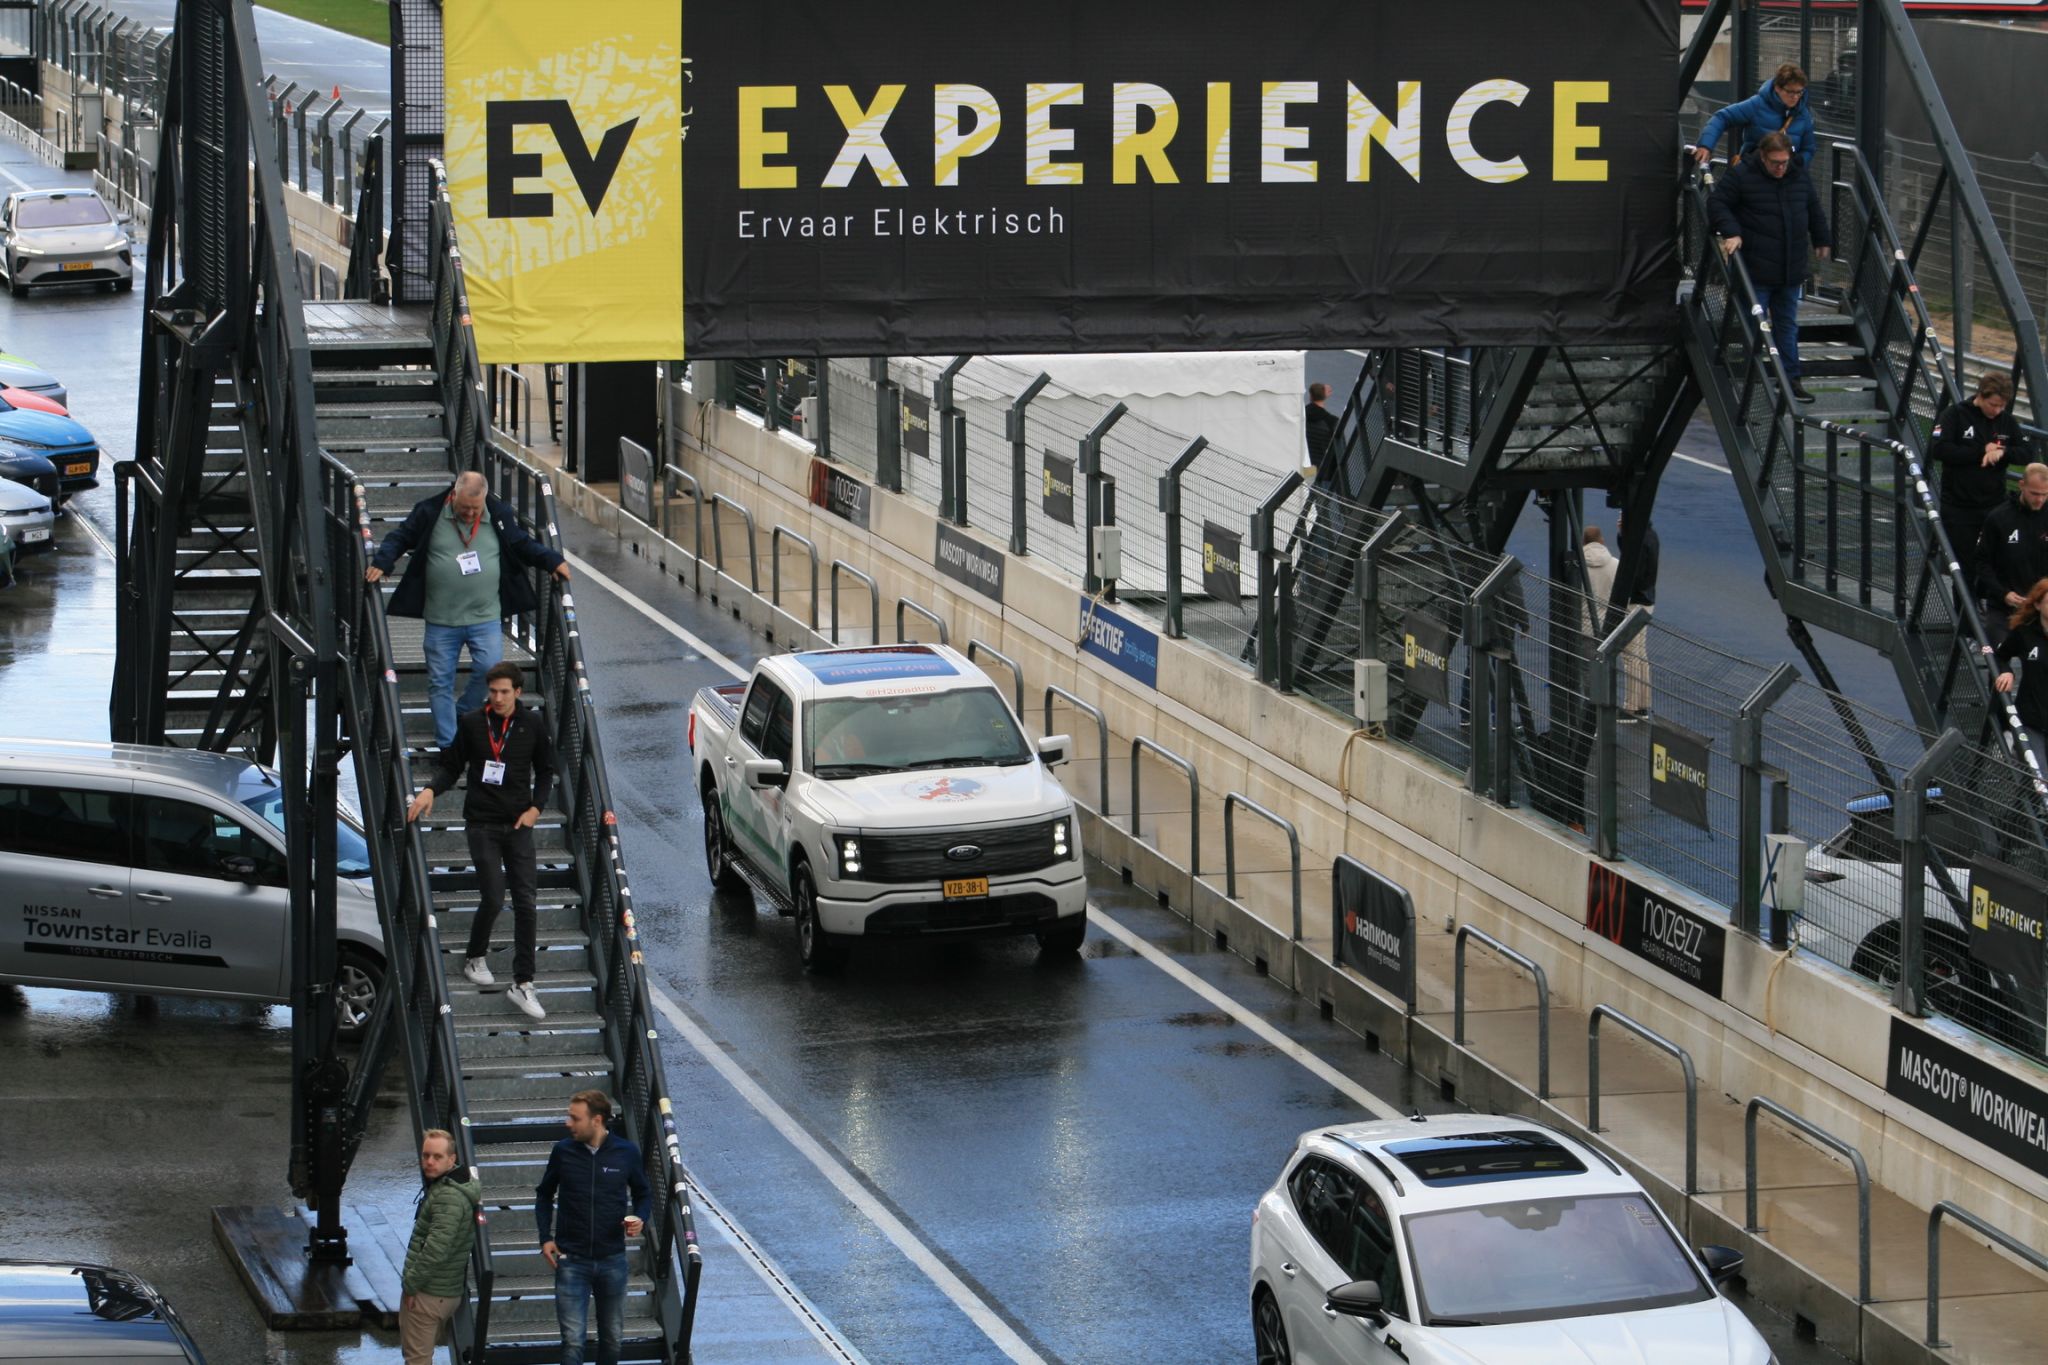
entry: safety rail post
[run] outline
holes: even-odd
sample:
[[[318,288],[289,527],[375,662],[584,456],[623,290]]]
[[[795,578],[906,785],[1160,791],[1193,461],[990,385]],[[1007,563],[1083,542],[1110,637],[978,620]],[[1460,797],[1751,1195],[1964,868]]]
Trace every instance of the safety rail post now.
[[[712,525],[714,550],[714,566],[719,573],[723,574],[722,532],[717,510],[720,506],[729,507],[741,514],[747,537],[747,552],[750,572],[749,589],[758,595],[759,589],[758,559],[755,529],[750,510],[726,495],[714,492],[710,499],[713,509]]]
[[[835,646],[840,642],[839,581],[842,572],[866,585],[870,598],[870,643],[879,643],[879,588],[875,579],[841,559],[833,559],[828,569],[831,620],[830,639]]]
[[[1166,573],[1165,633],[1171,638],[1184,638],[1181,569],[1182,561],[1181,478],[1208,443],[1205,437],[1196,436],[1181,450],[1158,481],[1158,508],[1165,516]]]
[[[1762,906],[1764,859],[1763,740],[1766,713],[1800,677],[1789,663],[1780,663],[1740,705],[1734,722],[1733,749],[1739,768],[1738,890],[1735,919],[1736,928],[1760,939],[1763,935]]]
[[[1698,1191],[1697,1131],[1698,1085],[1694,1063],[1687,1050],[1610,1005],[1602,1003],[1594,1006],[1588,1022],[1588,1131],[1597,1134],[1600,1130],[1600,1023],[1604,1017],[1679,1061],[1686,1091],[1684,1194],[1690,1196]]]
[[[889,379],[886,358],[877,358],[871,362],[876,386],[876,480],[883,488],[899,494],[903,491],[901,443],[904,417],[901,385]]]
[[[336,97],[322,115],[318,127],[318,139],[320,162],[322,173],[322,203],[329,205],[334,205],[335,175],[335,144],[332,127],[334,115],[343,107],[343,101]]]
[[[777,360],[762,360],[761,365],[763,377],[762,406],[763,430],[771,434],[783,429],[779,411],[785,362]]]
[[[1234,809],[1241,806],[1261,816],[1281,829],[1287,836],[1290,849],[1291,893],[1291,943],[1299,943],[1302,939],[1301,845],[1298,832],[1292,823],[1239,792],[1231,791],[1226,794],[1223,807],[1224,835],[1226,851],[1226,894],[1232,901],[1237,901],[1234,837]]]
[[[1293,695],[1296,658],[1295,566],[1293,562],[1283,556],[1278,559],[1275,572],[1276,622],[1276,650],[1274,686],[1284,695]]]
[[[2039,1249],[2028,1245],[1952,1201],[1943,1199],[1937,1202],[1929,1213],[1927,1239],[1928,1285],[1925,1345],[1932,1349],[1945,1349],[1951,1344],[1939,1339],[1940,1225],[1942,1218],[1948,1217],[1963,1224],[2044,1273],[2048,1273],[2048,1257]]]
[[[1651,613],[1640,605],[1631,607],[1617,627],[1596,646],[1592,672],[1592,686],[1596,717],[1593,776],[1596,790],[1596,808],[1591,828],[1593,849],[1598,857],[1611,861],[1619,859],[1618,738],[1619,697],[1624,650],[1651,624]]]
[[[1358,564],[1358,634],[1361,659],[1378,658],[1379,636],[1380,568],[1382,560],[1406,525],[1407,512],[1395,507],[1367,539],[1361,549]]]
[[[941,489],[939,516],[960,526],[967,525],[965,474],[964,430],[956,431],[954,419],[959,415],[953,405],[953,379],[972,357],[964,354],[956,357],[944,367],[934,383],[932,413],[939,429]]]
[[[1465,1016],[1466,944],[1469,939],[1476,939],[1502,956],[1527,970],[1533,978],[1538,997],[1538,1098],[1550,1099],[1549,1016],[1547,975],[1542,967],[1529,957],[1509,947],[1498,939],[1469,923],[1460,923],[1456,931],[1454,946],[1454,1044],[1466,1047]]]
[[[1024,690],[1023,675],[1020,665],[980,639],[970,639],[967,648],[967,659],[973,663],[979,655],[985,654],[1011,671],[1013,685],[1013,702],[1015,711],[1021,722]]]
[[[1134,838],[1142,842],[1140,823],[1142,814],[1140,752],[1148,752],[1185,773],[1190,783],[1190,876],[1200,876],[1199,858],[1200,838],[1199,802],[1200,790],[1198,774],[1194,762],[1143,736],[1134,736],[1130,752],[1130,775],[1131,797],[1130,831]]]
[[[1012,472],[1010,553],[1026,555],[1028,541],[1026,528],[1028,447],[1026,410],[1031,401],[1051,382],[1049,374],[1041,371],[1011,403],[1005,414],[1005,434],[1010,443]]]
[[[675,544],[671,526],[671,501],[676,481],[687,483],[693,506],[694,538],[692,546],[694,589],[702,594],[703,500],[701,486],[695,476],[673,464],[664,464],[663,471],[662,537]]]
[[[1768,1098],[1755,1095],[1745,1105],[1745,1232],[1752,1234],[1765,1232],[1758,1221],[1757,1152],[1757,1117],[1760,1111],[1768,1112],[1811,1139],[1848,1158],[1858,1186],[1858,1304],[1871,1302],[1870,1209],[1870,1178],[1864,1158],[1855,1147]]]
[[[1281,477],[1254,510],[1250,530],[1257,567],[1256,587],[1258,598],[1255,630],[1258,676],[1261,682],[1276,683],[1278,676],[1277,659],[1279,628],[1277,606],[1277,576],[1274,560],[1282,553],[1277,542],[1275,522],[1280,505],[1304,483],[1299,471],[1292,471]]]
[[[1108,432],[1128,411],[1127,405],[1119,400],[1078,443],[1077,472],[1085,480],[1086,496],[1085,526],[1083,541],[1083,590],[1091,594],[1101,591],[1105,583],[1094,573],[1094,553],[1097,529],[1105,525],[1114,525],[1113,508],[1105,521],[1103,474],[1101,467],[1101,443]]]
[[[1048,735],[1052,734],[1052,711],[1054,699],[1059,698],[1095,720],[1098,733],[1098,765],[1100,789],[1100,815],[1106,817],[1111,814],[1111,798],[1109,776],[1109,726],[1104,711],[1056,684],[1047,684],[1043,696],[1043,732]]]
[[[1892,1003],[1909,1015],[1924,1016],[1930,1013],[1925,976],[1925,909],[1927,850],[1927,785],[1946,762],[1966,743],[1960,731],[1952,726],[1944,731],[1905,775],[1894,798],[1894,829],[1900,852],[1901,913],[1899,923],[1899,972]]]
[[[906,612],[912,613],[929,621],[938,629],[940,645],[949,645],[949,632],[946,622],[936,613],[906,596],[899,596],[895,603],[896,634],[898,643],[907,643],[905,632]]]
[[[1494,676],[1499,662],[1494,637],[1496,600],[1523,570],[1519,561],[1513,555],[1505,556],[1470,593],[1465,604],[1465,622],[1470,688],[1470,752],[1467,788],[1504,806],[1511,806],[1512,766],[1511,760],[1512,690]]]
[[[781,562],[780,544],[784,537],[799,544],[807,550],[809,558],[810,598],[807,624],[812,631],[818,630],[819,616],[820,557],[816,544],[810,539],[781,524],[776,524],[771,531],[771,605],[780,608]]]

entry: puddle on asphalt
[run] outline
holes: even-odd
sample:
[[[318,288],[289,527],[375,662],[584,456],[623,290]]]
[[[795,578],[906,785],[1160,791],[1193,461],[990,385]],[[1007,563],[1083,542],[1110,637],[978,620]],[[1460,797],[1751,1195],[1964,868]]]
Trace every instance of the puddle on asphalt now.
[[[1164,1022],[1179,1027],[1210,1027],[1227,1026],[1234,1022],[1229,1014],[1218,1011],[1189,1011],[1168,1016]]]

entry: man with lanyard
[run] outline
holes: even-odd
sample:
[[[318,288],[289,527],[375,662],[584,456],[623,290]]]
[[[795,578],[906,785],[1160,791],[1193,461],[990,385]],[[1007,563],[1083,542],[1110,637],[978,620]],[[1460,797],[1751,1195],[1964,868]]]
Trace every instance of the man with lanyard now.
[[[488,705],[460,717],[453,742],[440,752],[430,783],[407,807],[408,822],[431,812],[436,795],[449,791],[466,772],[469,779],[463,817],[471,858],[479,879],[480,899],[469,937],[463,974],[473,984],[487,987],[496,981],[486,961],[493,928],[509,885],[515,919],[513,985],[507,995],[514,1007],[536,1021],[546,1016],[533,988],[536,952],[536,859],[534,828],[554,781],[555,758],[548,729],[536,712],[519,704],[523,679],[518,666],[501,661],[486,673]]]
[[[529,536],[504,505],[488,495],[484,475],[471,470],[459,475],[450,491],[421,500],[380,545],[365,575],[374,584],[391,571],[401,555],[412,551],[412,559],[386,610],[392,615],[425,618],[423,642],[436,744],[444,749],[454,741],[457,715],[477,710],[483,704],[485,671],[503,657],[502,618],[537,609],[537,600],[523,568],[543,568],[566,580],[570,573],[562,556]],[[454,677],[464,649],[468,649],[471,678],[458,705],[454,695]]]

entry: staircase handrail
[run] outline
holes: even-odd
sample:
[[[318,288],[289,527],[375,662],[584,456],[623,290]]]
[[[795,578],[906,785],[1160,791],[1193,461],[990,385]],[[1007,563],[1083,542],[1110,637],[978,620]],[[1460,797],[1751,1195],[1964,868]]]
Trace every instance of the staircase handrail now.
[[[619,1088],[621,1123],[631,1124],[645,1160],[658,1167],[660,1195],[647,1226],[657,1282],[678,1296],[658,1303],[676,1360],[688,1360],[702,1261],[673,1106],[655,1039],[657,1030],[598,732],[571,589],[553,574],[542,574],[536,617],[520,627],[550,681],[548,714],[567,802],[585,925],[600,972],[596,991]],[[434,341],[455,467],[480,470],[536,537],[558,554],[563,550],[552,483],[544,472],[490,438],[486,386],[477,353],[444,167],[435,160],[431,213]]]
[[[365,837],[372,851],[372,883],[386,949],[385,995],[410,1017],[410,1027],[402,1031],[416,1139],[432,1127],[452,1134],[457,1162],[480,1180],[451,1002],[441,964],[445,961],[420,828],[403,814],[415,788],[404,741],[404,713],[382,590],[365,579],[375,549],[365,490],[353,470],[332,455],[322,453],[328,477],[327,506],[338,530],[336,561],[347,589],[339,595],[348,696],[355,707],[350,719]],[[477,1289],[476,1303],[459,1305],[451,1330],[455,1341],[472,1343],[470,1355],[479,1360],[487,1338],[494,1270],[488,1222],[480,1217],[475,1224],[469,1258]]]

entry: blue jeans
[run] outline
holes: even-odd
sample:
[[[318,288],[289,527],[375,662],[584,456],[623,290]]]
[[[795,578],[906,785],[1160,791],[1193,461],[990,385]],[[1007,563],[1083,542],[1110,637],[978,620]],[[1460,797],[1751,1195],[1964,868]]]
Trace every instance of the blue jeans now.
[[[1773,339],[1787,378],[1796,385],[1800,381],[1801,371],[1798,346],[1799,325],[1798,314],[1804,286],[1795,284],[1787,286],[1754,286],[1758,302],[1770,320]]]
[[[503,629],[498,619],[469,626],[448,626],[424,623],[424,653],[427,666],[429,701],[438,746],[445,749],[455,741],[458,714],[481,709],[486,697],[486,672],[503,658]],[[467,685],[458,707],[454,697],[454,680],[460,656],[466,644],[470,665]]]
[[[621,1347],[629,1273],[628,1255],[623,1252],[597,1260],[562,1252],[555,1270],[555,1287],[558,1322],[563,1349],[561,1365],[584,1365],[586,1328],[590,1297],[596,1295],[598,1342],[594,1365],[617,1365]]]

